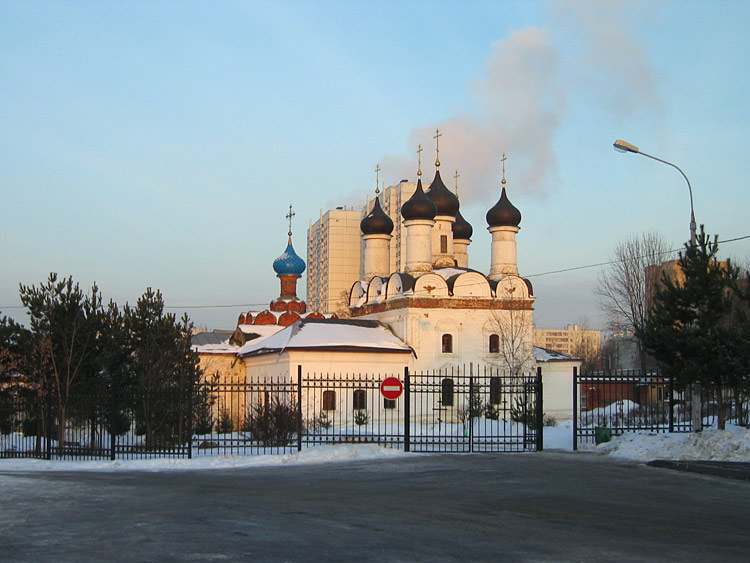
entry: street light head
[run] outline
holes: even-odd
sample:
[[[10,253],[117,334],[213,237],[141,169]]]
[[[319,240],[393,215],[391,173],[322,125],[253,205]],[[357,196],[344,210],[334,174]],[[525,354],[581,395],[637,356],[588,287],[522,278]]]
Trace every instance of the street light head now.
[[[637,146],[631,144],[625,141],[621,140],[616,140],[613,145],[614,149],[618,151],[623,153],[627,152],[638,153],[640,152]]]

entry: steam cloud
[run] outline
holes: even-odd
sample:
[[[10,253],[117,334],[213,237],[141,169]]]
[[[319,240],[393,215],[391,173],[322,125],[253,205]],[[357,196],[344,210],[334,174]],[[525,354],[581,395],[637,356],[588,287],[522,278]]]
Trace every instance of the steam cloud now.
[[[509,194],[521,192],[541,198],[561,183],[554,145],[555,135],[565,115],[567,100],[584,89],[595,92],[610,111],[626,114],[640,108],[656,105],[652,72],[645,55],[627,31],[628,15],[636,3],[621,5],[608,2],[570,1],[549,4],[555,35],[547,29],[523,28],[493,43],[491,55],[486,61],[484,76],[471,85],[471,93],[478,102],[479,110],[471,114],[463,114],[413,130],[409,137],[409,146],[423,145],[423,180],[428,183],[434,175],[434,131],[440,128],[441,174],[446,185],[453,187],[454,170],[459,170],[459,193],[469,201],[489,201],[499,196],[501,183],[501,154],[509,153],[506,165]],[[416,158],[414,154],[407,157],[390,155],[380,160],[389,178],[416,178]]]

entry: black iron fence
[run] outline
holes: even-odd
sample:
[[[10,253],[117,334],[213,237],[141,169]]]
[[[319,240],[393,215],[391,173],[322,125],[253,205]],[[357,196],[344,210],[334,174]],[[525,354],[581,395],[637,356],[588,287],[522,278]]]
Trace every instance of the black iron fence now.
[[[61,398],[53,389],[5,388],[0,395],[0,457],[35,457],[45,459],[128,459],[158,457],[193,457],[209,455],[244,455],[294,452],[311,446],[346,443],[372,443],[411,451],[428,452],[528,451],[542,449],[542,403],[541,372],[515,376],[501,373],[497,369],[470,367],[439,372],[412,374],[405,369],[403,373],[358,374],[304,373],[301,365],[295,375],[250,382],[225,382],[210,380],[180,388],[143,390],[109,389],[101,393],[80,393]],[[391,400],[383,395],[381,386],[386,377],[396,377],[404,391]]]
[[[607,372],[579,373],[574,371],[573,386],[573,398],[574,450],[579,444],[595,442],[598,433],[605,429],[607,435],[618,435],[624,432],[644,430],[654,432],[692,432],[692,402],[700,397],[702,424],[709,427],[715,423],[717,415],[717,402],[713,390],[705,388],[696,396],[690,386],[678,387],[672,378],[663,375],[658,371],[623,370]],[[736,398],[726,391],[723,398],[730,421],[744,425],[748,424],[747,397]]]

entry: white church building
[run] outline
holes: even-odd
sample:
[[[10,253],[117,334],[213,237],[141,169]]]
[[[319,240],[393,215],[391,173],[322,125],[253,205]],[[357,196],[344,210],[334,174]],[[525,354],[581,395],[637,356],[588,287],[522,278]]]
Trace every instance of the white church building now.
[[[470,369],[469,365],[490,366],[501,374],[520,375],[541,366],[544,385],[555,392],[545,394],[544,411],[560,419],[572,416],[572,372],[581,362],[574,358],[533,348],[533,287],[518,271],[516,237],[520,229],[521,213],[508,199],[504,168],[500,197],[485,215],[491,239],[491,270],[485,274],[467,267],[473,228],[460,214],[458,197],[447,188],[441,178],[438,151],[434,178],[426,192],[422,187],[420,161],[416,191],[399,209],[406,230],[404,271],[392,271],[390,245],[394,223],[381,207],[378,190],[371,210],[361,221],[364,277],[353,284],[349,296],[350,319],[341,319],[327,312],[308,313],[296,295],[296,283],[306,266],[293,250],[290,237],[286,251],[273,263],[282,288],[280,297],[271,303],[271,311],[242,314],[232,337],[216,342],[194,340],[205,373],[218,373],[223,380],[237,382],[296,376],[299,364],[314,372],[376,372],[399,376],[407,368],[412,373]],[[258,319],[265,319],[260,327],[252,324]]]

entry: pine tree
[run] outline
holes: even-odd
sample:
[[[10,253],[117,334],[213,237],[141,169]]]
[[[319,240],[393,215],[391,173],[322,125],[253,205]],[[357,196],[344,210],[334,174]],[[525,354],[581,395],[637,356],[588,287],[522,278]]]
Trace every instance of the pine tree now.
[[[717,237],[711,241],[701,225],[701,233],[694,245],[686,244],[684,251],[680,253],[679,265],[684,276],[684,282],[663,276],[654,298],[654,303],[644,327],[638,333],[648,351],[654,356],[666,375],[673,377],[679,388],[696,383],[713,390],[717,401],[719,429],[723,429],[726,422],[723,391],[747,386],[750,371],[747,350],[749,332],[746,313],[747,293],[739,290],[740,271],[729,261],[720,263],[717,259],[718,248]]]

